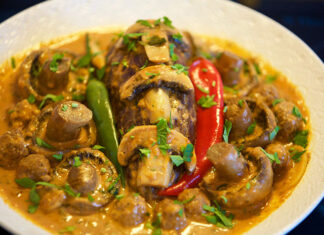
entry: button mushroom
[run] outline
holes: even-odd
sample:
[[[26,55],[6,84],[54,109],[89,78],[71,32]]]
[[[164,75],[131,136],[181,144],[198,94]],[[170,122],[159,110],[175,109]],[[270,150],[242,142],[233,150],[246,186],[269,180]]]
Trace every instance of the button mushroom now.
[[[147,216],[148,208],[144,198],[139,195],[133,194],[127,194],[122,198],[115,201],[112,207],[111,212],[111,218],[124,226],[135,226],[143,222]]]
[[[128,170],[131,172],[130,176],[130,180],[136,189],[142,187],[165,188],[170,185],[173,172],[173,166],[170,157],[170,152],[181,153],[181,148],[186,146],[191,143],[189,140],[176,130],[171,130],[167,137],[167,142],[171,148],[168,153],[163,154],[156,143],[157,139],[157,130],[156,126],[138,126],[129,131],[122,139],[118,151],[118,161],[123,166],[131,165],[132,162],[138,161],[137,167]],[[195,168],[196,162],[196,157],[194,152],[190,162],[185,162],[186,170],[192,173]],[[140,158],[140,149],[146,149],[146,154]]]
[[[230,133],[230,139],[231,143],[245,147],[265,146],[273,141],[274,137],[273,132],[277,126],[276,119],[272,111],[262,99],[245,98],[239,101],[235,100],[236,104],[233,106],[234,110],[233,113],[231,110],[225,113],[226,118],[233,121],[233,130],[238,132],[234,132],[236,139],[232,138],[232,136]],[[242,105],[238,104],[242,100]],[[231,104],[228,108],[232,108]],[[246,109],[248,111],[241,111]],[[248,113],[251,115],[244,115]],[[255,127],[251,127],[252,124]],[[273,136],[271,138],[271,132]],[[236,109],[240,111],[235,111]],[[248,131],[249,127],[251,129]]]
[[[124,106],[123,112],[128,114],[120,116],[119,122],[120,128],[128,129],[132,125],[154,124],[161,116],[167,120],[171,117],[174,128],[182,133],[186,136],[193,142],[195,138],[195,130],[196,114],[194,96],[194,89],[189,77],[183,73],[179,73],[175,70],[168,66],[162,65],[157,65],[148,67],[138,72],[119,88],[120,100]],[[116,110],[116,112],[121,112],[121,110]]]
[[[19,162],[16,172],[16,178],[20,179],[25,178],[29,178],[37,182],[38,181],[43,181],[47,182],[51,180],[51,168],[49,160],[43,155],[39,154],[31,154],[24,158]]]
[[[26,99],[29,95],[33,95],[37,101],[41,101],[46,94],[56,94],[54,95],[62,94],[65,99],[71,99],[75,91],[80,92],[77,94],[85,94],[86,82],[89,76],[87,69],[80,68],[76,71],[71,71],[71,61],[77,58],[76,56],[65,51],[46,49],[44,50],[34,51],[24,59],[19,69],[17,80],[18,96]],[[78,80],[81,76],[84,80],[81,84]]]
[[[120,185],[119,178],[113,165],[112,164],[101,151],[89,149],[90,148],[83,148],[78,150],[74,150],[68,153],[64,154],[64,159],[54,170],[53,178],[51,182],[52,183],[59,186],[64,187],[64,185],[69,185],[75,194],[81,195],[78,197],[73,197],[68,195],[63,205],[70,214],[85,215],[93,213],[110,202],[118,192]]]
[[[92,118],[92,112],[84,105],[75,101],[67,101],[49,105],[43,109],[40,115],[31,122],[30,127],[32,131],[32,137],[35,144],[31,148],[33,152],[39,152],[46,155],[53,154],[53,152],[83,147],[87,147],[93,145],[96,140],[96,128]]]
[[[29,154],[29,150],[28,149],[29,143],[25,141],[22,132],[18,129],[15,130],[6,132],[0,136],[0,166],[7,169],[15,169],[18,164],[20,160],[21,159],[25,157]]]
[[[213,149],[217,146],[212,146],[207,153],[209,159],[218,158],[220,160],[212,162],[215,168],[208,174],[204,178],[200,186],[209,193],[213,199],[217,200],[224,208],[236,213],[237,216],[241,213],[243,208],[245,212],[256,213],[263,206],[269,197],[272,191],[273,175],[272,165],[270,159],[265,154],[260,147],[246,149],[246,155],[241,156],[237,153],[230,157],[230,155],[234,154],[227,150],[228,154],[220,154],[219,151],[216,155]],[[237,174],[239,169],[241,169],[241,174],[243,177],[238,181],[233,181],[232,175]],[[229,176],[225,176],[218,170],[224,167],[229,171],[234,170],[232,174],[226,174]],[[233,148],[230,144],[225,148]],[[233,159],[238,161],[229,161],[226,159]],[[220,143],[214,145],[220,145]],[[238,165],[242,165],[239,168]]]

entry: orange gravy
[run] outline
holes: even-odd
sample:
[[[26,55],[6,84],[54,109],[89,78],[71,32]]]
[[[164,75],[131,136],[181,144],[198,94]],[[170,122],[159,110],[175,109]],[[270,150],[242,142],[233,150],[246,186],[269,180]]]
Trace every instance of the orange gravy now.
[[[0,192],[2,199],[15,210],[31,221],[52,233],[58,233],[68,226],[75,226],[74,234],[151,234],[151,230],[145,228],[144,223],[137,227],[130,228],[126,228],[114,222],[109,216],[110,207],[108,206],[101,211],[95,214],[87,216],[76,216],[68,214],[60,209],[50,213],[44,213],[41,209],[33,214],[29,214],[27,210],[29,204],[28,199],[29,189],[20,188],[14,181],[15,177],[15,171],[0,168]],[[293,163],[293,167],[289,171],[279,182],[275,182],[271,198],[264,207],[260,214],[244,219],[233,219],[234,227],[231,229],[222,229],[210,224],[204,223],[192,222],[181,232],[184,234],[239,234],[248,230],[263,220],[283,203],[288,198],[303,175],[309,159],[309,154],[305,154],[299,163]],[[14,106],[16,99],[14,94],[15,80],[15,74],[23,56],[16,56],[16,69],[11,68],[9,60],[0,67],[0,135],[9,129],[6,118],[8,111]],[[282,97],[293,101],[298,107],[305,118],[308,119],[308,111],[300,94],[296,88],[282,75],[268,64],[257,58],[260,67],[265,74],[278,74],[278,79],[273,83],[277,86]],[[72,51],[78,53],[85,53],[85,33],[80,33],[53,41],[49,43],[43,44],[40,47],[48,46]],[[253,55],[230,41],[217,38],[203,37],[199,37],[199,42],[208,46],[213,45],[219,48],[230,51],[244,58],[252,58]],[[99,32],[90,33],[90,38],[96,40],[102,50],[106,51],[112,41],[117,39],[116,33]],[[163,234],[178,234],[174,231],[163,231]]]

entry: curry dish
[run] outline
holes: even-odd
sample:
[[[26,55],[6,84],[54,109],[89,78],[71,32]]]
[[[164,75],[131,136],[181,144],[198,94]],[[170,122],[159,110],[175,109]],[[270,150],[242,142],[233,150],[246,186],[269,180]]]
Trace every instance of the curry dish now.
[[[284,202],[302,177],[309,159],[307,148],[309,137],[309,116],[302,97],[295,87],[281,74],[263,61],[230,41],[192,34],[176,29],[168,17],[155,20],[139,20],[125,31],[118,32],[98,31],[74,34],[42,45],[21,55],[15,56],[2,65],[0,77],[0,135],[0,187],[2,199],[30,220],[52,233],[95,234],[236,234],[245,232],[264,219]]]

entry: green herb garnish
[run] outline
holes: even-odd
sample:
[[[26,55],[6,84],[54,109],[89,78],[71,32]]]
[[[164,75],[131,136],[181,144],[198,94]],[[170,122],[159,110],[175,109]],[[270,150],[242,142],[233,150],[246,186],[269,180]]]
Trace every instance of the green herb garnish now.
[[[150,37],[148,41],[148,45],[153,46],[161,46],[166,43],[166,39],[164,38],[162,38],[158,36],[154,35],[155,36]]]
[[[82,160],[81,162],[80,157],[76,156],[75,158],[74,156],[74,161],[73,165],[74,167],[78,167],[82,165]]]
[[[16,67],[16,62],[14,57],[11,57],[11,65],[12,69],[15,69]]]
[[[272,163],[273,161],[278,164],[279,164],[281,163],[279,157],[278,159],[278,155],[276,151],[274,154],[267,153],[262,147],[261,150],[271,161]]]
[[[210,96],[208,95],[204,96],[202,96],[198,101],[197,103],[202,107],[205,108],[209,108],[213,106],[217,105],[217,101],[216,103],[214,100],[215,95]]]
[[[32,94],[30,94],[27,99],[27,101],[31,104],[35,103],[36,99],[34,95]]]
[[[170,147],[168,143],[167,142],[167,137],[170,130],[167,123],[166,119],[162,118],[161,117],[156,125],[157,127],[157,143],[159,146],[159,148],[164,155],[169,148],[170,150]]]
[[[224,142],[228,143],[229,137],[230,132],[232,128],[232,124],[231,121],[230,121],[227,119],[226,118],[224,127],[223,136]]]
[[[57,72],[59,64],[59,62],[63,59],[64,55],[64,54],[55,53],[52,58],[52,60],[50,64],[50,71],[55,72]]]
[[[294,106],[292,110],[292,114],[297,117],[300,118],[302,118],[302,115],[300,111],[297,106]]]
[[[273,107],[279,103],[280,103],[284,100],[282,99],[275,99],[274,101],[273,99],[272,105]]]
[[[295,152],[293,156],[292,157],[293,161],[297,163],[300,162],[301,158],[301,156],[307,151],[305,150],[303,151]]]
[[[39,107],[39,109],[43,109],[41,108],[46,104],[44,103],[48,100],[52,100],[53,102],[57,102],[62,100],[64,99],[63,95],[58,95],[58,96],[51,94],[47,94],[43,99],[40,104]]]
[[[176,40],[181,41],[183,37],[180,33],[176,33],[178,34],[174,34],[173,33],[172,38]]]
[[[163,24],[173,29],[174,27],[172,24],[172,22],[168,17],[164,16],[163,19]]]
[[[94,150],[103,150],[106,148],[100,145],[95,145],[91,148]]]
[[[52,157],[59,161],[61,161],[63,157],[63,154],[53,154]]]
[[[102,80],[103,76],[104,78],[105,72],[106,67],[104,65],[101,69],[97,69],[96,72],[97,78],[100,80]]]
[[[54,147],[49,144],[45,142],[45,141],[38,137],[36,137],[36,143],[38,146],[50,149]]]
[[[170,54],[170,58],[171,56],[172,61],[177,61],[178,60],[178,56],[176,55],[174,51],[175,47],[176,46],[172,43],[170,43],[169,46]]]
[[[153,28],[151,24],[146,20],[145,20],[139,19],[141,20],[137,20],[136,23],[138,23],[144,26],[151,28]]]
[[[151,152],[151,150],[146,148],[141,148],[143,149],[139,149],[140,153],[146,156],[147,157],[149,157]]]
[[[298,131],[293,139],[294,144],[299,145],[305,148],[307,147],[308,143],[308,134],[309,134],[308,130],[304,130],[302,131]]]
[[[183,158],[179,155],[171,155],[170,157],[174,165],[178,166],[177,167],[184,163],[184,162]]]
[[[276,81],[277,77],[276,75],[267,75],[266,78],[266,83],[274,83],[272,82]]]
[[[176,73],[178,74],[183,73],[187,75],[188,75],[188,67],[181,64],[175,64],[171,66],[172,69],[177,70]]]
[[[279,131],[280,129],[279,125],[278,127],[277,125],[271,133],[270,132],[269,138],[271,142],[275,137]]]
[[[238,102],[238,105],[242,108],[244,104],[244,100],[242,99],[241,98]]]
[[[255,120],[248,128],[247,130],[247,134],[249,134],[249,135],[253,133],[255,129],[256,125],[256,124]]]

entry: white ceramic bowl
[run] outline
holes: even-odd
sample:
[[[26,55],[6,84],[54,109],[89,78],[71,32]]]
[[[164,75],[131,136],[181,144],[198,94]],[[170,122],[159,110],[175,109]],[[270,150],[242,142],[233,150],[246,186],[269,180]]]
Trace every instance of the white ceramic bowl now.
[[[247,234],[281,234],[289,231],[308,215],[323,197],[324,183],[324,159],[322,155],[324,151],[323,139],[324,135],[323,119],[324,115],[324,107],[321,103],[324,99],[324,67],[322,62],[310,48],[292,33],[274,21],[252,10],[233,2],[217,0],[117,0],[54,0],[39,4],[22,12],[6,21],[0,25],[0,64],[13,55],[34,46],[40,42],[77,32],[97,27],[118,26],[127,26],[140,18],[156,18],[166,15],[171,18],[178,28],[187,29],[195,33],[213,35],[234,41],[251,52],[261,56],[289,78],[301,91],[310,110],[313,137],[310,145],[311,159],[305,174],[301,181],[292,194],[280,207],[261,223],[251,229]],[[0,225],[15,233],[22,234],[47,234],[47,232],[33,224],[8,207],[4,202],[0,199]]]

